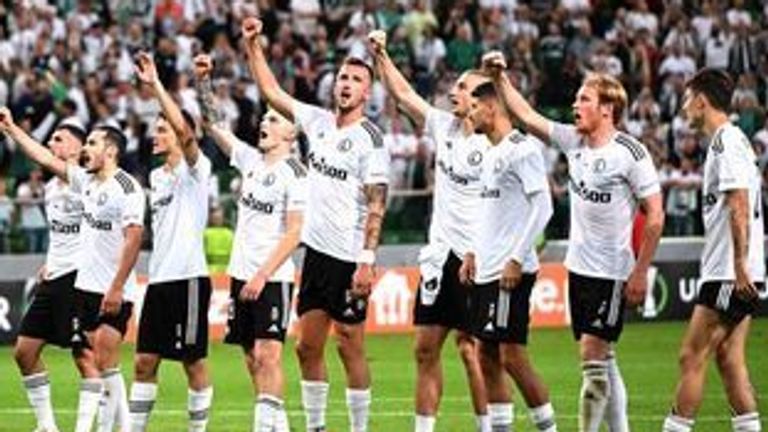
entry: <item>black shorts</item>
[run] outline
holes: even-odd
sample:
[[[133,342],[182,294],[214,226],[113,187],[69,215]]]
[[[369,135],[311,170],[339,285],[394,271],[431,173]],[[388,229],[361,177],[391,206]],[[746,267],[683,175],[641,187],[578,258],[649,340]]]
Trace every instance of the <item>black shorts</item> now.
[[[616,342],[619,338],[623,328],[625,305],[624,288],[625,282],[621,280],[614,280],[591,277],[568,272],[568,288],[572,332],[576,340],[580,340],[583,334],[589,334],[600,338],[608,342]]]
[[[357,267],[356,263],[342,261],[306,246],[306,252],[302,268],[301,282],[298,297],[297,312],[299,316],[309,311],[317,309],[323,310],[335,321],[348,324],[358,324],[366,321],[368,299],[353,298],[351,292],[353,275]]]
[[[758,304],[757,300],[750,302],[741,298],[735,294],[734,281],[710,281],[702,284],[697,295],[696,304],[704,306],[717,312],[721,320],[728,325],[734,326],[740,323],[746,316],[754,314],[757,308]],[[764,284],[760,282],[755,283],[759,291],[763,290]]]
[[[463,331],[470,331],[469,320],[469,296],[470,288],[460,284],[458,273],[463,261],[451,250],[443,266],[440,282],[440,289],[432,305],[424,305],[421,300],[422,291],[421,286],[417,291],[413,312],[415,325],[437,325],[451,329]],[[437,280],[426,281],[425,286],[427,290],[436,288]]]
[[[48,343],[64,348],[70,347],[72,342],[72,322],[74,315],[74,300],[75,292],[74,283],[78,272],[74,271],[54,279],[41,281],[35,288],[33,300],[22,320],[18,335],[43,340]]]
[[[272,340],[284,342],[287,332],[290,319],[291,303],[293,291],[293,283],[285,282],[270,282],[266,284],[256,301],[242,301],[239,296],[246,282],[232,278],[231,280],[230,299],[225,343],[239,345],[248,351],[252,349],[256,340]]]
[[[476,285],[470,289],[469,301],[470,305],[470,317],[472,334],[480,340],[491,342],[512,343],[523,345],[527,344],[530,318],[530,296],[537,277],[535,273],[523,273],[521,283],[513,290],[502,290],[499,286],[499,281]]]
[[[132,313],[133,303],[124,301],[121,306],[120,311],[114,315],[102,315],[100,312],[103,294],[75,289],[74,302],[75,316],[72,320],[72,345],[73,349],[91,348],[86,334],[93,332],[102,324],[110,326],[124,336],[127,330],[127,325]]]
[[[208,349],[208,313],[211,295],[211,283],[208,277],[197,278],[151,284],[147,288],[142,308],[138,330],[136,353],[156,354],[165,359],[193,362],[206,357]]]

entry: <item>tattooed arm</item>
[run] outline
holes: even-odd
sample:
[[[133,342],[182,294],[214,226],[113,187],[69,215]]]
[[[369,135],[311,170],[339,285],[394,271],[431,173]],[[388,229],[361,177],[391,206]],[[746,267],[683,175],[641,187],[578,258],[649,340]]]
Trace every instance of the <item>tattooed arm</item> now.
[[[209,55],[201,54],[194,58],[195,83],[198,99],[200,106],[204,125],[215,141],[223,153],[230,157],[232,151],[233,141],[237,139],[229,129],[225,123],[225,119],[223,114],[216,106],[211,78],[212,64],[212,60]]]
[[[375,274],[375,251],[379,244],[381,231],[386,207],[386,200],[388,188],[387,184],[370,184],[364,186],[364,192],[367,199],[368,214],[365,226],[365,231],[364,248],[357,260],[357,268],[353,277],[353,281],[352,294],[358,297],[366,298],[370,295]]]

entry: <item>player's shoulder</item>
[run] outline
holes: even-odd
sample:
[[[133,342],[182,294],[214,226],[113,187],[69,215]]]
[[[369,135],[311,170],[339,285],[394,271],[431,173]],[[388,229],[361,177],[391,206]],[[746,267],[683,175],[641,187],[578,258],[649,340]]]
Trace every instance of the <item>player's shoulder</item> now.
[[[283,164],[284,168],[284,172],[291,178],[301,178],[306,177],[307,173],[306,167],[295,157],[292,156],[285,159]]]
[[[746,150],[751,149],[751,144],[745,133],[737,126],[729,123],[720,129],[713,138],[712,147],[716,154],[720,154],[726,152],[740,152]]]
[[[612,141],[616,144],[617,151],[624,157],[634,162],[638,162],[649,157],[647,147],[639,140],[626,132],[618,131]]]
[[[363,136],[368,140],[370,144],[374,149],[383,148],[384,146],[383,133],[381,129],[374,123],[367,118],[364,118],[359,124]]]
[[[140,183],[132,176],[121,169],[116,172],[114,176],[114,180],[117,185],[117,189],[124,195],[128,195],[136,193],[140,193],[142,190]]]

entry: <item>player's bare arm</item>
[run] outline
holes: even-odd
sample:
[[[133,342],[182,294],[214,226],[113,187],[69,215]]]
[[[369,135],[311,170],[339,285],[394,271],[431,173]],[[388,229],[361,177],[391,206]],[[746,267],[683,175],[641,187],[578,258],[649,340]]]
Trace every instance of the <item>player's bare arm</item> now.
[[[237,138],[224,123],[224,117],[220,110],[216,107],[215,99],[211,77],[213,66],[212,59],[207,54],[202,54],[195,57],[194,62],[195,83],[204,126],[214,139],[221,151],[230,157]]]
[[[14,121],[11,111],[6,107],[0,107],[0,132],[5,134],[19,145],[22,150],[31,160],[40,165],[65,181],[67,177],[67,162],[58,158],[46,147],[33,138],[18,125]]]
[[[368,213],[365,226],[364,250],[372,254],[378,246],[386,207],[386,202],[388,190],[388,186],[384,184],[365,185],[364,191],[367,201]],[[364,298],[368,297],[370,294],[375,273],[373,257],[364,259],[359,262],[353,277],[353,287],[352,291],[354,295]]]
[[[261,93],[269,105],[290,121],[294,121],[293,112],[293,107],[295,100],[281,88],[276,78],[270,69],[262,46],[260,40],[263,24],[258,18],[251,17],[245,19],[242,24],[242,34],[249,68],[256,82]]]
[[[370,32],[368,36],[370,52],[374,58],[377,72],[382,79],[388,91],[395,99],[399,106],[403,108],[404,112],[414,121],[419,129],[423,127],[425,120],[426,114],[430,106],[411,86],[408,81],[397,68],[389,56],[386,50],[386,32],[379,30]]]
[[[124,242],[120,258],[119,266],[111,285],[105,293],[101,307],[101,314],[114,315],[119,313],[122,302],[124,286],[130,274],[136,263],[141,247],[141,242],[143,231],[143,227],[139,225],[130,225],[123,229]]]
[[[745,299],[751,300],[757,298],[758,292],[750,277],[747,267],[748,259],[749,219],[751,215],[749,206],[748,191],[745,189],[738,189],[727,192],[726,202],[730,212],[730,224],[734,255],[735,286],[736,294]]]
[[[197,161],[199,154],[199,149],[194,132],[186,122],[179,107],[176,103],[159,78],[156,66],[152,57],[147,52],[141,52],[136,55],[135,73],[138,79],[143,83],[151,87],[160,104],[163,111],[178,139],[186,161],[190,165],[194,165]]]
[[[634,268],[627,281],[625,294],[630,305],[636,305],[641,303],[645,297],[647,289],[647,272],[652,260],[659,242],[662,232],[664,223],[663,200],[660,193],[656,193],[640,201],[640,209],[646,216],[646,220],[643,232],[642,240]]]
[[[508,77],[504,72],[508,66],[502,53],[498,51],[492,51],[485,54],[482,59],[482,68],[492,79],[504,104],[511,114],[526,126],[527,131],[531,133],[540,139],[545,142],[549,142],[549,136],[551,128],[551,121],[537,112],[512,84]]]
[[[270,278],[274,273],[291,255],[300,243],[300,236],[303,223],[303,211],[291,211],[286,214],[285,222],[286,224],[286,230],[282,237],[266,261],[252,278],[245,286],[241,292],[241,298],[244,300],[256,300]]]

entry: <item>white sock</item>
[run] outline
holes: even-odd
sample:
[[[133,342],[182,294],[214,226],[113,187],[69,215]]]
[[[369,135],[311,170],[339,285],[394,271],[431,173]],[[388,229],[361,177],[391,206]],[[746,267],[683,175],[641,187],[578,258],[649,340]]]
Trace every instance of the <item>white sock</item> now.
[[[102,371],[103,388],[103,392],[100,404],[100,409],[98,417],[98,432],[112,432],[114,428],[116,418],[123,402],[120,401],[121,396],[125,399],[125,385],[119,368],[112,368]],[[125,404],[127,407],[127,400]]]
[[[150,415],[156,399],[157,391],[157,384],[145,382],[134,382],[131,387],[129,407],[130,409],[130,432],[141,432],[145,431],[147,426]]]
[[[487,414],[476,414],[475,420],[476,426],[476,430],[479,432],[492,432],[491,425],[490,416]]]
[[[350,431],[353,432],[366,432],[368,428],[368,423],[371,400],[371,392],[370,388],[366,389],[356,389],[346,388],[346,399],[349,413]]]
[[[538,431],[547,432],[557,432],[557,428],[555,418],[555,413],[551,403],[546,403],[546,404],[530,409],[530,417],[535,426]]]
[[[511,431],[514,418],[514,407],[512,403],[488,403],[488,411],[490,419],[491,427],[492,432],[509,432]]]
[[[102,394],[103,388],[103,384],[101,378],[86,378],[82,380],[80,387],[77,420],[75,432],[90,432],[95,417],[98,409]]]
[[[290,428],[287,414],[284,405],[283,405],[277,414],[275,428],[275,432],[290,432]]]
[[[130,412],[128,402],[128,397],[124,377],[119,373],[119,380],[116,381],[117,387],[117,399],[118,403],[116,411],[115,423],[119,428],[120,431],[130,431]]]
[[[435,416],[426,416],[417,414],[415,417],[415,427],[414,432],[433,432],[436,421]]]
[[[583,373],[583,378],[580,398],[579,421],[579,432],[598,432],[599,428],[604,416],[610,392],[610,384],[608,378],[608,366],[606,361],[586,361],[582,363]]]
[[[22,377],[29,402],[33,409],[37,422],[37,427],[43,429],[57,429],[51,402],[51,389],[47,371],[42,372]]]
[[[327,405],[327,401],[329,386],[328,382],[320,381],[307,381],[301,380],[302,402],[306,418],[306,428],[308,432],[323,432],[326,426],[325,419],[325,413]]]
[[[254,432],[272,432],[277,427],[279,411],[283,409],[283,401],[277,397],[267,394],[258,394],[254,410]]]
[[[628,418],[627,413],[627,394],[625,385],[615,357],[615,352],[610,352],[608,360],[608,377],[610,385],[610,394],[605,414],[605,420],[607,424],[609,432],[629,432]]]
[[[761,427],[760,420],[758,412],[751,412],[732,417],[732,424],[733,432],[761,432]]]
[[[692,429],[694,424],[694,420],[686,418],[670,413],[665,419],[662,431],[665,432],[690,432]]]
[[[189,432],[204,432],[207,426],[213,394],[213,387],[211,386],[198,391],[192,389],[188,389]]]

